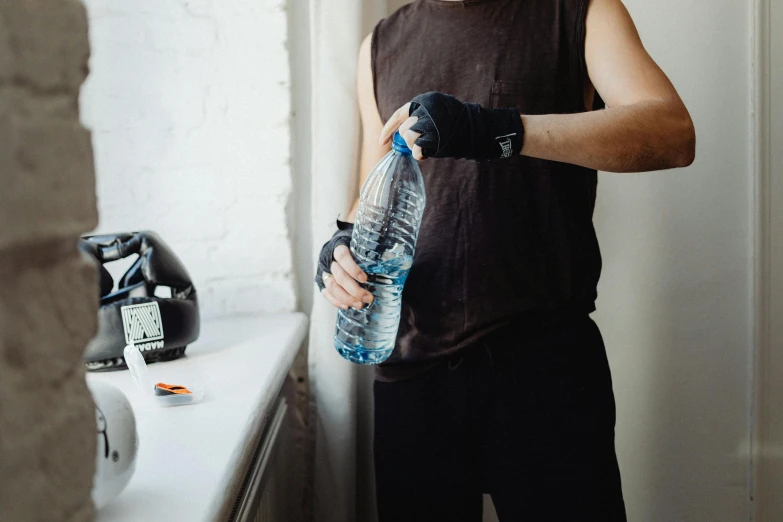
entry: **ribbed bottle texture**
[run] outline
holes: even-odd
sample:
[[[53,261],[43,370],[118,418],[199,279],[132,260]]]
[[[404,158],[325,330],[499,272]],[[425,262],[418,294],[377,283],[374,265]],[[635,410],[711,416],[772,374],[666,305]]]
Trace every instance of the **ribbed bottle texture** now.
[[[400,319],[402,291],[413,261],[415,245],[426,200],[421,171],[401,137],[395,133],[392,150],[378,164],[369,175],[362,188],[351,244],[351,251],[357,263],[368,276],[368,282],[362,285],[374,295],[374,302],[360,310],[339,310],[334,338],[335,347],[344,358],[359,364],[377,364],[388,358],[394,347]]]

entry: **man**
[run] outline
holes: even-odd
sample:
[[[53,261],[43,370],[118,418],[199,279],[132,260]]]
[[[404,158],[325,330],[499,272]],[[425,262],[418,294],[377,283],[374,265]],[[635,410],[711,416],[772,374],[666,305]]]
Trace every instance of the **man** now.
[[[591,319],[601,262],[592,220],[598,171],[637,172],[688,166],[695,157],[695,135],[691,118],[671,83],[646,52],[622,0],[416,0],[380,23],[362,45],[359,60],[358,89],[364,136],[361,161],[361,180],[388,150],[391,135],[398,130],[421,163],[428,198],[413,265],[404,290],[402,316],[394,354],[378,368],[375,386],[375,461],[379,521],[481,521],[482,493],[490,493],[501,521],[626,521],[614,443],[615,406],[601,333]],[[349,231],[342,230],[323,248],[316,280],[329,303],[344,308],[370,303],[373,297],[359,285],[367,279],[349,254]]]

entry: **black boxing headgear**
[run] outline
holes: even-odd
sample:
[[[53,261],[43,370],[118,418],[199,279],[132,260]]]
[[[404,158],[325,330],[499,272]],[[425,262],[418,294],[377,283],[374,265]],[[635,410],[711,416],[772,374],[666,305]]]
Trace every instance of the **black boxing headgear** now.
[[[200,324],[199,313],[195,287],[182,263],[156,233],[147,231],[83,237],[79,243],[79,248],[98,261],[100,268],[100,307],[98,313],[98,333],[85,350],[85,363],[88,371],[101,371],[127,368],[122,351],[126,345],[133,344],[138,347],[147,363],[176,359],[183,356],[187,345],[198,339]],[[139,256],[119,281],[117,290],[113,291],[114,281],[103,264],[129,257],[134,254]],[[158,287],[170,287],[171,297],[158,297],[154,293]]]

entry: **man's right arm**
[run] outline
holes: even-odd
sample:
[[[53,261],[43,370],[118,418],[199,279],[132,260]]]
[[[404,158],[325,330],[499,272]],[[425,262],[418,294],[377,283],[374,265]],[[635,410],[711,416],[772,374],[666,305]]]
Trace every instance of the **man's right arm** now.
[[[391,149],[389,144],[379,145],[377,138],[383,127],[383,123],[377,107],[374,90],[373,75],[371,65],[371,45],[372,33],[365,38],[361,45],[358,59],[357,78],[357,88],[362,127],[362,139],[360,159],[360,188],[372,169]],[[358,198],[354,203],[346,221],[354,222],[358,207]]]
[[[363,42],[360,48],[357,72],[357,88],[362,127],[362,140],[360,156],[360,186],[364,183],[371,170],[390,149],[390,145],[380,145],[377,138],[380,134],[383,124],[376,105],[371,64],[371,34]],[[341,245],[334,248],[333,259],[329,272],[334,277],[327,277],[322,294],[333,306],[345,309],[349,307],[361,308],[362,304],[372,302],[372,295],[356,282],[367,282],[367,277],[355,262],[348,247]],[[354,222],[359,202],[357,198],[345,221]]]

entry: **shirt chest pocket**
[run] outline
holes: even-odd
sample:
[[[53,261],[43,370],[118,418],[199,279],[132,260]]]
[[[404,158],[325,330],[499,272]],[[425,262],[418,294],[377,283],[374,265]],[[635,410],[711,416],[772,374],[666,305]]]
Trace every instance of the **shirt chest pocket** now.
[[[516,108],[521,114],[526,115],[548,114],[562,112],[557,110],[558,102],[561,96],[556,87],[550,83],[516,80],[495,80],[492,84],[489,101],[489,108]]]

